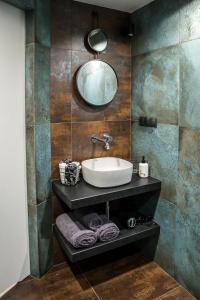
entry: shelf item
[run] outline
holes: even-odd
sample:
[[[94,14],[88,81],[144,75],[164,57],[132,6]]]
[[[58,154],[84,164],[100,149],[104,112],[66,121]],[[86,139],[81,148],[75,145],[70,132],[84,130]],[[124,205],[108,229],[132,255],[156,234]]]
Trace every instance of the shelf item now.
[[[65,186],[61,184],[58,180],[53,182],[52,186],[55,193],[59,198],[63,202],[71,209],[75,209],[115,200],[137,195],[148,192],[152,191],[161,190],[161,181],[158,180],[151,177],[145,178],[141,178],[137,175],[133,175],[132,181],[128,184],[112,188],[97,188],[88,184],[83,180],[75,186]]]
[[[57,238],[63,250],[71,262],[77,262],[93,256],[101,254],[106,252],[129,244],[142,239],[149,237],[154,236],[159,234],[160,229],[159,225],[155,224],[156,223],[152,223],[147,225],[138,225],[133,229],[120,228],[120,235],[114,240],[107,242],[98,242],[93,246],[89,248],[79,249],[75,249],[70,243],[66,241],[62,234],[59,230],[55,224],[54,226],[54,231]]]

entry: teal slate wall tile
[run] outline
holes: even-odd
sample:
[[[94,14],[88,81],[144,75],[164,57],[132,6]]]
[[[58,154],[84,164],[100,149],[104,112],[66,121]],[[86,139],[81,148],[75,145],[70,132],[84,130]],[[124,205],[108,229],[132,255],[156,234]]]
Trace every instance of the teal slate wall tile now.
[[[50,49],[42,46],[36,43],[35,56],[35,109],[35,124],[49,123],[50,121]]]
[[[200,38],[200,1],[198,0],[180,0],[180,38],[181,42]]]
[[[27,187],[28,203],[34,205],[38,204],[45,201],[50,198],[51,194],[51,147],[50,128],[50,124],[42,124],[44,125],[28,126],[26,128],[26,135],[27,145],[26,149],[27,163]]]
[[[161,195],[162,199],[170,201],[173,203],[176,203],[176,188],[178,169],[178,149],[179,133],[178,126],[172,125],[165,125],[159,124],[157,129],[148,128],[139,126],[135,124],[132,129],[132,148],[133,158],[140,162],[142,155],[145,155],[147,160],[148,160],[151,168],[151,175],[156,178],[160,179],[162,182],[162,186]]]
[[[135,29],[135,33],[133,41],[133,54],[136,55],[148,52],[157,49],[173,45],[178,44],[179,40],[179,14],[178,7],[179,1],[169,0],[156,0],[151,3],[143,8],[135,12],[132,17]]]
[[[51,45],[50,23],[50,10],[51,0],[35,0],[35,35],[36,43],[38,43],[46,47],[50,47]]]
[[[27,181],[27,196],[28,204],[37,204],[36,187],[36,173],[35,154],[35,128],[32,126],[27,126],[26,129],[26,161]]]
[[[26,11],[26,44],[33,43],[37,43],[45,47],[50,47],[51,45],[50,21],[50,0],[35,0],[35,10],[30,11]]]
[[[160,123],[178,124],[179,98],[179,47],[170,47],[155,51],[145,55],[141,55],[133,58],[133,83],[132,85],[133,89],[132,116],[136,117],[143,116],[156,117]]]
[[[158,129],[142,128],[134,124],[132,130],[132,156],[136,159],[145,154],[152,168],[152,175],[162,180],[162,190],[155,214],[155,219],[161,226],[161,230],[155,258],[158,263],[188,289],[200,300],[199,280],[200,276],[200,258],[199,254],[200,240],[199,218],[200,212],[200,156],[199,152],[200,146],[200,107],[199,103],[200,95],[199,85],[200,65],[200,0],[189,0],[169,1],[157,0],[133,14],[133,21],[136,25],[136,36],[133,40],[134,62],[133,72],[135,76],[133,80],[133,98],[132,117],[135,118],[142,114],[152,116],[156,115],[161,123],[171,123],[178,120],[178,126],[159,124]],[[167,116],[159,112],[162,107],[166,109],[166,101],[161,97],[160,102],[154,104],[155,98],[154,92],[161,89],[162,93],[166,85],[164,82],[157,82],[161,76],[155,76],[152,70],[152,56],[157,52],[164,53],[176,47],[167,47],[178,43],[177,31],[180,35],[179,50],[174,58],[168,55],[166,61],[163,58],[161,69],[165,77],[169,76],[168,71],[170,64],[177,68],[177,74],[180,70],[180,76],[177,80],[177,98],[174,103],[177,110],[175,117],[173,108],[166,112]],[[171,7],[170,13],[166,12],[161,13],[160,5],[164,10],[164,5]],[[144,55],[138,55],[158,48],[164,49]],[[173,24],[174,19],[173,33],[170,28],[169,21]],[[171,84],[168,83],[166,96],[169,92]],[[152,84],[145,87],[151,80]],[[156,66],[160,65],[156,61]],[[177,26],[179,22],[179,31]]]
[[[53,265],[53,242],[52,237],[53,239],[52,222],[52,204],[50,200],[49,198],[49,200],[42,203],[38,205],[38,224],[38,236],[39,240],[40,262],[40,274],[45,274],[49,268]]]
[[[42,124],[50,122],[50,49],[39,45],[40,44],[28,44],[26,47],[26,125],[31,126],[37,124]]]
[[[200,129],[180,128],[180,144],[179,167],[179,175],[178,190],[177,205],[189,214],[198,213],[200,214]]]
[[[34,277],[35,276],[39,275],[40,271],[39,251],[38,253],[39,248],[38,241],[38,233],[37,214],[37,205],[30,205],[29,203],[28,208],[28,216],[29,236],[29,247],[30,261],[31,273]]]
[[[31,126],[31,125],[35,124],[35,90],[34,86],[35,75],[34,77],[35,71],[35,46],[34,44],[30,44],[26,46],[26,53],[25,72],[25,81],[26,79],[25,88],[25,98],[26,120],[26,124]]]
[[[3,0],[3,1],[8,3],[18,8],[23,9],[33,9],[34,7],[34,0]]]
[[[40,277],[47,272],[53,263],[52,228],[52,214],[51,203],[49,200],[37,205],[29,205],[29,233],[30,255],[31,271],[31,275],[36,277]]]
[[[200,107],[199,103],[200,95],[199,81],[200,71],[200,55],[199,57],[200,49],[200,40],[194,40],[181,44],[180,59],[180,122],[181,126],[185,127],[189,127],[200,128]]]
[[[37,203],[43,202],[49,198],[50,198],[51,192],[51,145],[50,128],[50,124],[45,124],[41,125],[36,125],[35,128],[35,154],[36,176],[36,193]]]
[[[195,213],[189,215],[184,212],[185,211],[177,208],[176,219],[176,227],[175,250],[175,275],[176,279],[197,297],[197,299],[200,299],[200,287],[199,283],[200,273],[200,257],[199,253],[200,245],[200,234],[199,217],[199,213],[195,214]]]
[[[160,199],[157,206],[154,218],[156,222],[160,225],[160,234],[158,243],[155,256],[155,261],[170,274],[174,277],[175,272],[174,267],[174,253],[175,237],[176,215],[176,206],[168,201],[161,199]]]
[[[35,43],[35,10],[26,10],[25,13],[26,32],[26,45]]]
[[[50,129],[50,48],[51,44],[50,35],[50,0],[37,0],[33,1],[9,0],[7,2],[18,7],[26,10],[26,149],[27,171],[27,194],[28,202],[29,224],[30,253],[31,265],[31,275],[38,277],[42,276],[52,265],[53,252],[52,237],[52,229],[51,206],[50,200],[51,188],[51,152]]]

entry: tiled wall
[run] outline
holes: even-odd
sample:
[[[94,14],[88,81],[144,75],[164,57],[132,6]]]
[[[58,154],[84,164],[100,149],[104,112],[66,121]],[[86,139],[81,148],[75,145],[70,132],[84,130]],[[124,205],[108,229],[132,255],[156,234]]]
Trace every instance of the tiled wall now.
[[[51,213],[52,208],[51,203],[51,155],[50,124],[50,32],[50,0],[35,0],[34,3],[35,10],[26,10],[26,149],[27,171],[27,194],[28,204],[29,226],[30,259],[31,265],[31,275],[40,277],[49,270],[53,262],[52,226]]]
[[[51,29],[52,37],[51,60],[51,123],[52,165],[52,179],[58,178],[58,164],[61,159],[69,158],[80,161],[85,159],[102,156],[118,156],[126,159],[130,159],[131,153],[131,42],[127,35],[128,19],[128,14],[68,0],[54,0],[52,3],[52,22]],[[77,91],[75,82],[77,69],[86,62],[94,58],[94,54],[90,52],[84,42],[88,32],[93,28],[92,23],[92,12],[98,12],[99,16],[99,25],[106,33],[108,37],[108,48],[100,56],[101,59],[111,64],[116,71],[119,81],[119,88],[116,96],[111,104],[102,108],[96,108],[88,106],[81,98]],[[90,141],[90,136],[95,133],[100,135],[105,132],[110,133],[113,137],[114,141],[110,150],[106,152],[103,148],[101,144],[93,145]],[[64,259],[55,240],[54,251],[54,264],[61,262]],[[62,212],[59,201],[53,198],[53,210],[54,220],[57,215]]]
[[[61,159],[68,158],[80,161],[84,159],[101,156],[118,156],[130,160],[131,136],[131,47],[130,40],[127,35],[128,15],[124,13],[67,0],[56,0],[52,2],[52,37],[51,60],[51,122],[52,144],[52,178],[58,178],[58,164]],[[119,79],[119,89],[115,98],[111,104],[103,108],[96,108],[88,106],[81,98],[78,93],[76,87],[76,73],[79,67],[86,62],[94,58],[94,54],[90,53],[84,43],[84,40],[87,34],[92,28],[92,11],[98,12],[99,16],[99,26],[105,31],[108,36],[108,47],[103,54],[99,54],[101,59],[111,64],[116,71]],[[90,136],[95,133],[100,134],[108,132],[113,136],[114,140],[111,150],[106,152],[100,144],[94,146],[90,141]]]
[[[142,115],[147,115],[158,118],[159,123],[157,129],[143,128],[132,122],[132,142],[133,148],[132,152],[133,158],[138,159],[145,154],[152,168],[152,175],[162,180],[162,192],[157,208],[155,217],[161,226],[161,233],[156,256],[158,263],[190,290],[200,299],[200,287],[199,283],[200,273],[200,257],[199,253],[200,229],[199,225],[200,215],[200,87],[199,79],[200,69],[200,0],[157,0],[133,14],[133,21],[135,25],[135,37],[133,41],[133,79],[132,86],[133,90],[132,111],[133,120]]]

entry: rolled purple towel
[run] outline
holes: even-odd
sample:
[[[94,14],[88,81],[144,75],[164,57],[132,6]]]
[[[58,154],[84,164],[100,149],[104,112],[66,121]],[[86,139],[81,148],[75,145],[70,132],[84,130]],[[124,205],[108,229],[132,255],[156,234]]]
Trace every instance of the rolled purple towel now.
[[[104,223],[104,222],[100,216],[96,213],[90,213],[88,214],[87,214],[81,217],[81,221],[84,225],[85,226],[90,229],[94,231],[98,231],[96,230],[101,227]]]
[[[99,228],[98,228],[96,233],[97,233],[98,238],[103,242],[107,242],[112,240],[118,237],[120,231],[116,224],[109,220],[107,218],[105,215],[101,215],[100,217],[102,220],[104,224]]]
[[[67,241],[71,243],[75,248],[83,248],[92,246],[96,243],[97,239],[97,235],[92,230],[88,230],[83,227],[79,222],[74,222],[70,217],[68,214],[64,213],[57,217],[56,222],[56,224],[58,228],[61,232]]]
[[[96,213],[91,213],[86,215],[81,218],[81,222],[88,228],[96,232],[97,236],[101,241],[106,242],[114,239],[118,237],[120,231],[116,224],[109,220],[108,219],[105,215],[99,215]]]

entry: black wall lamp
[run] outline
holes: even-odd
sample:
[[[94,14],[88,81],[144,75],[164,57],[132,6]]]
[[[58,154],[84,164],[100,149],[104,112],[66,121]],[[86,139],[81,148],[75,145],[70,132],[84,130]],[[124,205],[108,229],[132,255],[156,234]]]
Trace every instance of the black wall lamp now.
[[[130,15],[129,19],[128,34],[128,35],[131,39],[134,35],[134,24],[132,23],[132,19]]]

